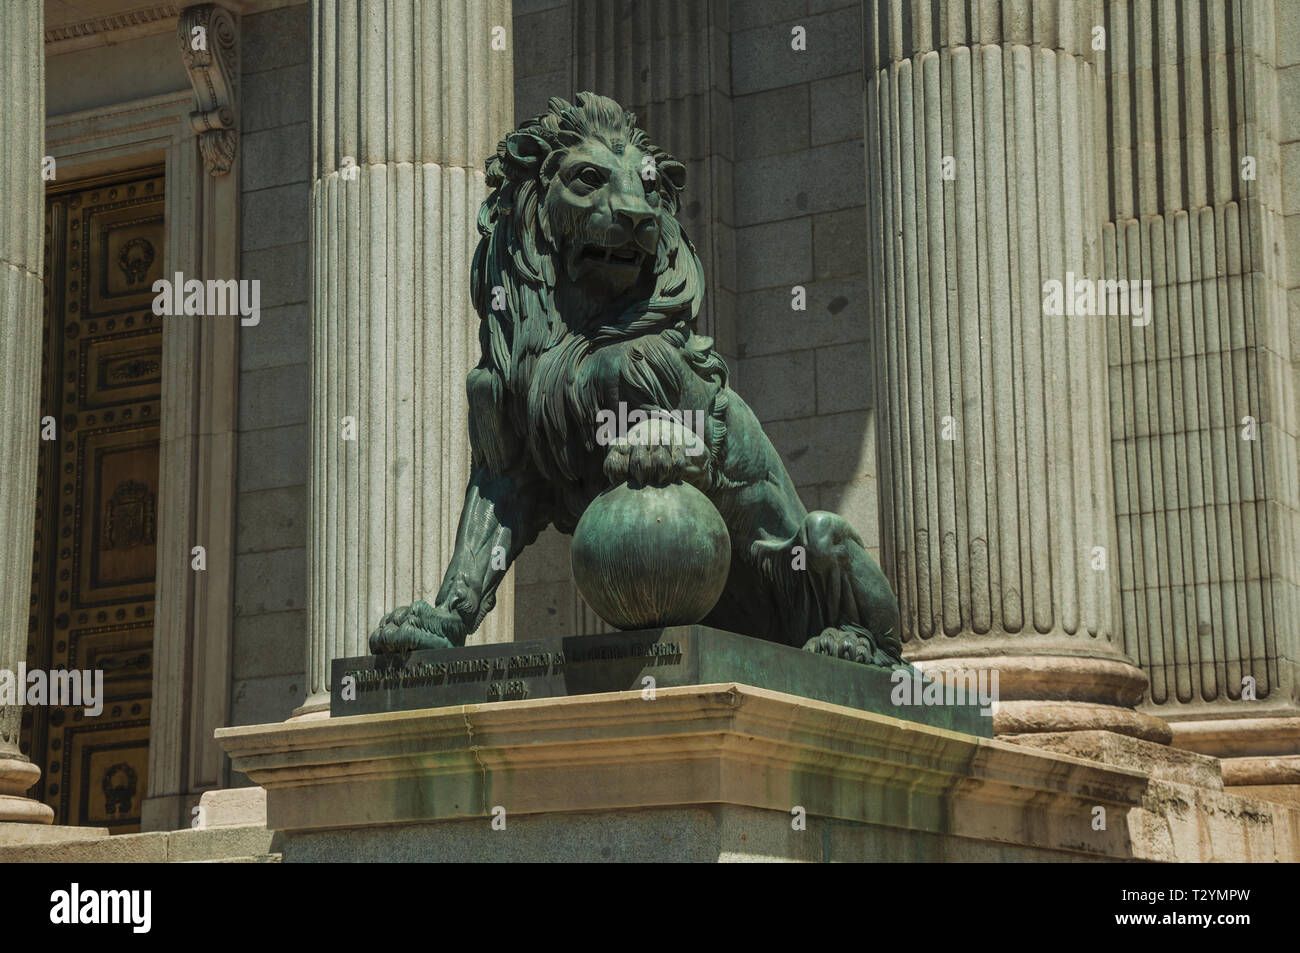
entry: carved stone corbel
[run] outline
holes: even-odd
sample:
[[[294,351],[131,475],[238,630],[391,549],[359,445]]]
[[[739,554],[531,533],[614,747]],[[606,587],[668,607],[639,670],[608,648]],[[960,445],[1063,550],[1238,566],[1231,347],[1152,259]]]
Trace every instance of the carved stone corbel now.
[[[212,2],[186,7],[178,15],[178,35],[183,61],[194,89],[197,109],[190,113],[190,124],[198,136],[201,153],[208,173],[215,176],[227,174],[231,169],[237,150],[238,87],[237,34],[234,17],[224,8]]]

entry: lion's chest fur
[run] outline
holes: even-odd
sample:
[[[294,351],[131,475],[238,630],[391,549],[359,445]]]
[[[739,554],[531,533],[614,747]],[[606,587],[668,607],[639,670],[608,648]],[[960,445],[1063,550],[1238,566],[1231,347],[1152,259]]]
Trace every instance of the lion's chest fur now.
[[[635,410],[691,414],[687,420],[703,419],[711,412],[716,394],[725,386],[725,365],[711,352],[710,342],[679,329],[669,329],[595,347],[587,340],[569,337],[539,357],[528,398],[529,445],[535,466],[557,487],[558,495],[576,518],[595,495],[606,487],[602,468],[607,448],[598,437],[602,421],[609,413],[622,422]]]
[[[707,410],[716,388],[694,372],[688,359],[689,350],[682,346],[676,346],[661,335],[653,335],[601,347],[578,366],[573,389],[585,411],[596,410],[619,412],[622,404],[631,408],[654,409],[666,411]],[[583,422],[594,426],[594,417]]]

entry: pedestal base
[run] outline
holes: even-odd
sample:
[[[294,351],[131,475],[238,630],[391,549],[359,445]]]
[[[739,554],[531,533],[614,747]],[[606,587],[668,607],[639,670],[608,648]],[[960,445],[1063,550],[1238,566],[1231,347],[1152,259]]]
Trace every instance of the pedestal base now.
[[[333,717],[440,708],[446,706],[639,690],[650,696],[662,688],[733,682],[900,718],[982,737],[993,737],[996,695],[983,680],[950,690],[912,671],[858,664],[702,625],[684,625],[641,630],[409,652],[403,655],[336,659],[332,664],[330,713]]]
[[[893,717],[737,684],[661,688],[653,701],[629,692],[460,706],[218,730],[217,737],[238,769],[267,790],[267,826],[284,834],[284,861],[408,859],[413,860],[840,860],[1300,860],[1300,811],[1191,784],[1154,779],[1147,771],[969,735]],[[1182,777],[1195,781],[1199,767],[1191,763]]]
[[[794,830],[788,813],[729,804],[571,814],[529,815],[510,820],[503,832],[480,820],[447,821],[387,827],[299,833],[285,839],[284,863],[427,862],[669,863],[674,862],[1041,862],[1077,860],[1075,853],[873,825],[809,817],[805,830]]]

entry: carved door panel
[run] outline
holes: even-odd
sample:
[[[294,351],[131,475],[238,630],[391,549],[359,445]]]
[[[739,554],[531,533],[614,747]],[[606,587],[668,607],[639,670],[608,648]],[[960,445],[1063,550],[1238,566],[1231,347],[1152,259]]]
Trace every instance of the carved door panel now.
[[[48,190],[45,224],[46,261],[41,413],[43,436],[40,453],[27,665],[31,669],[103,672],[103,710],[97,715],[85,713],[86,706],[28,705],[23,714],[23,749],[42,770],[41,782],[32,794],[54,807],[56,824],[108,827],[114,833],[138,831],[146,788],[152,668],[163,319],[152,314],[152,282],[163,276],[164,182],[160,168]]]

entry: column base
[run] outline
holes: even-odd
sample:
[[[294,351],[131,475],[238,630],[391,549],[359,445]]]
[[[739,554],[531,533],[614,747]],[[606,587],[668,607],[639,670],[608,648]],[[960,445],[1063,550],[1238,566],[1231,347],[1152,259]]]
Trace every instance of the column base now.
[[[1168,725],[1160,719],[1134,710],[1111,705],[1057,700],[1002,701],[995,707],[994,730],[996,736],[1010,736],[1028,733],[1089,731],[1108,731],[1164,745],[1170,744],[1172,734]]]
[[[293,711],[286,723],[324,719],[328,719],[330,715],[330,692],[319,692],[308,696],[304,703]]]
[[[26,792],[40,779],[40,769],[26,758],[18,757],[1,757],[0,762],[0,822],[14,822],[52,825],[55,813],[50,806],[26,796]]]
[[[1174,736],[1174,744],[1178,747],[1226,759],[1300,756],[1300,719],[1289,709],[1255,717],[1235,717],[1229,706],[1224,704],[1224,712],[1218,718],[1207,712],[1194,719],[1171,720]],[[1244,707],[1245,703],[1236,702],[1231,704]]]
[[[928,676],[960,684],[963,673],[996,672],[998,677],[998,699],[994,706],[993,725],[995,736],[1064,731],[1108,731],[1164,745],[1170,744],[1174,733],[1162,719],[1135,709],[1149,685],[1146,673],[1125,660],[1051,655],[1025,656],[1001,655],[914,659],[913,664]]]

